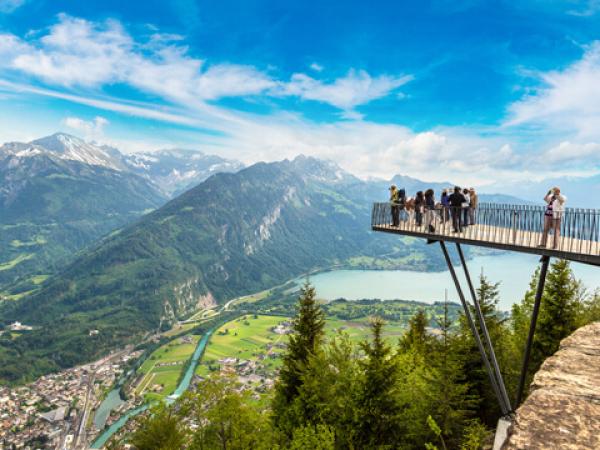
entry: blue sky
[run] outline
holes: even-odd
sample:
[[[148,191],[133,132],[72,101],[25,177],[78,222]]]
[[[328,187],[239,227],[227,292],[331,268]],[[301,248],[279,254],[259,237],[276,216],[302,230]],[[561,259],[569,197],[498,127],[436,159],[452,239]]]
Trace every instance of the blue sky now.
[[[600,0],[522,1],[339,2],[229,1],[70,1],[0,0],[0,141],[27,140],[60,130],[136,152],[180,145],[250,162],[281,159],[301,153],[332,159],[359,176],[389,176],[398,172],[433,180],[458,178],[481,185],[572,175],[596,175],[600,166]]]

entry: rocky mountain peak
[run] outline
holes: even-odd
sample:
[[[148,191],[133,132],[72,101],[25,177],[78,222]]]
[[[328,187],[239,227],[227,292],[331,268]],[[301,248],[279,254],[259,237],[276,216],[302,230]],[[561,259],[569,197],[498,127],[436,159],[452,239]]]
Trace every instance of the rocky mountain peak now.
[[[36,145],[45,149],[61,159],[77,161],[85,164],[97,166],[102,166],[116,170],[123,170],[123,166],[119,158],[115,157],[115,155],[101,147],[87,142],[77,137],[64,133],[56,133],[52,135],[32,141],[30,144]]]
[[[338,164],[333,161],[324,159],[320,159],[313,157],[300,154],[290,162],[292,168],[300,174],[304,178],[327,183],[344,184],[359,181],[356,177],[342,169]]]

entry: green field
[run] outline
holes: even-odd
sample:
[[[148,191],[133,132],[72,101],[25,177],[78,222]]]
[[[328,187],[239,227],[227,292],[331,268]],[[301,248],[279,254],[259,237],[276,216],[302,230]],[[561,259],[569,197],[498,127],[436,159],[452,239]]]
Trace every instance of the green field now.
[[[196,327],[200,322],[195,321],[193,322],[192,322],[181,324],[178,323],[174,324],[172,328],[168,331],[162,334],[167,337],[171,337],[177,335],[182,334]]]
[[[249,360],[256,366],[255,373],[263,377],[270,377],[281,364],[280,354],[284,351],[283,345],[287,343],[288,335],[275,333],[274,328],[285,322],[290,322],[287,318],[280,316],[258,315],[246,315],[225,324],[213,333],[200,364],[196,370],[197,375],[206,376],[212,371],[219,370],[226,366],[230,366],[230,370],[234,370],[235,363],[226,363],[227,358],[237,358],[239,364]],[[346,333],[352,341],[357,342],[363,340],[368,337],[370,333],[368,316],[351,320],[327,319],[325,329],[328,336],[333,336],[340,332]],[[405,329],[404,325],[398,322],[390,322],[385,326],[384,335],[392,345],[396,344]]]
[[[11,241],[10,245],[13,247],[17,248],[22,247],[28,247],[32,246],[43,245],[47,243],[47,240],[42,236],[36,236],[33,241],[28,241],[24,242],[17,239]]]
[[[191,339],[191,342],[184,342],[182,338],[178,338],[162,346],[153,352],[144,362],[138,371],[141,376],[137,383],[134,391],[136,395],[143,395],[147,400],[162,399],[171,394],[176,389],[178,380],[182,371],[185,367],[187,362],[194,351],[201,336],[189,335],[185,337]]]
[[[27,253],[29,254],[21,254],[16,257],[12,260],[4,263],[0,263],[0,271],[8,270],[13,268],[18,264],[31,258],[35,255],[31,253]]]
[[[275,327],[287,319],[283,317],[260,315],[247,315],[227,323],[214,332],[204,354],[203,358],[196,371],[198,375],[205,376],[209,374],[211,368],[216,369],[220,366],[219,360],[227,358],[237,358],[241,360],[258,361],[262,359],[260,372],[271,372],[280,365],[280,358],[273,358],[268,355],[275,355],[283,350],[276,348],[276,344],[287,342],[287,336],[270,331]]]
[[[326,319],[326,332],[328,336],[332,336],[341,331],[349,336],[350,340],[355,342],[362,341],[370,336],[369,319],[365,317],[353,320]],[[393,322],[387,322],[384,328],[383,335],[390,344],[394,345],[405,332],[405,326],[399,323]]]

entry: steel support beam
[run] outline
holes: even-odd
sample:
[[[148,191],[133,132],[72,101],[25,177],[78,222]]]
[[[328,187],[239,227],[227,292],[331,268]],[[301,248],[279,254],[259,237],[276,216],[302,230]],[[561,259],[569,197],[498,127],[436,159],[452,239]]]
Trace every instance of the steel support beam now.
[[[498,387],[504,403],[509,413],[513,412],[510,404],[510,400],[506,390],[504,381],[500,369],[484,318],[481,310],[481,306],[477,297],[463,252],[460,243],[456,242],[456,246],[468,285],[478,320],[488,352],[493,366]]]
[[[519,382],[515,404],[515,408],[519,406],[521,402],[528,370],[532,343],[534,338],[535,330],[546,279],[550,258],[549,256],[542,256],[541,261],[542,264],[536,293],[534,303],[529,331],[523,359],[522,367]]]
[[[460,300],[464,310],[467,321],[477,345],[494,391],[500,404],[503,415],[508,415],[510,412],[510,407],[507,407],[498,385],[488,358],[484,348],[479,334],[477,330],[463,292],[446,247],[444,241],[439,241],[443,253],[450,273],[454,282]]]

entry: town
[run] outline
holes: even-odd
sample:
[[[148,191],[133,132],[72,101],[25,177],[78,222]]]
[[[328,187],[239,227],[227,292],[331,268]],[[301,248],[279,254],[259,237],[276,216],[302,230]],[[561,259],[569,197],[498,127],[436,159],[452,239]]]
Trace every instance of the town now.
[[[124,367],[129,361],[139,358],[141,351],[133,351],[133,347],[129,347],[111,354],[93,363],[80,366],[60,372],[44,376],[30,384],[13,388],[0,385],[0,450],[17,448],[25,450],[41,448],[51,448],[71,450],[88,448],[89,444],[101,430],[94,429],[91,412],[96,409],[102,400],[102,396],[112,388],[123,373]],[[133,406],[125,404],[124,409]]]

